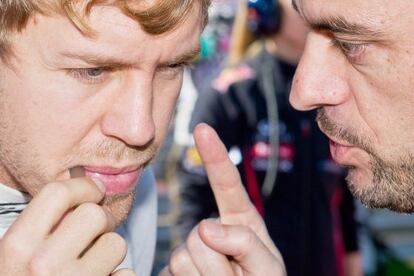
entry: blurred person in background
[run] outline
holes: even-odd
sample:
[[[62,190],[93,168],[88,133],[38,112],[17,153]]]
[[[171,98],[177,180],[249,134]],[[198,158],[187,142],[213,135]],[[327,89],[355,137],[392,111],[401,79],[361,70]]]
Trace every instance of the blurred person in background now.
[[[357,238],[357,227],[354,217],[354,204],[345,182],[344,171],[330,160],[328,142],[317,128],[314,112],[301,113],[294,110],[289,103],[289,93],[296,66],[304,49],[307,30],[301,19],[290,6],[290,1],[258,0],[242,2],[236,17],[228,61],[229,65],[212,84],[212,90],[200,95],[193,112],[191,126],[204,122],[212,126],[223,141],[233,161],[238,167],[249,196],[259,213],[263,216],[270,235],[283,256],[288,275],[362,275]],[[217,216],[217,206],[198,152],[194,146],[184,148],[179,174],[181,205],[179,224],[184,239],[192,229],[201,219]]]

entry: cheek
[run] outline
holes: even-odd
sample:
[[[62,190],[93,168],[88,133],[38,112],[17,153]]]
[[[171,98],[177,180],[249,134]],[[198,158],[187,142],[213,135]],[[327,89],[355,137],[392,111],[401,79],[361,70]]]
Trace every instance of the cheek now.
[[[176,104],[178,98],[182,82],[180,78],[179,80],[175,81],[171,81],[167,84],[157,84],[155,87],[154,92],[153,113],[154,121],[156,125],[157,135],[159,140],[163,140],[168,130],[170,123],[172,117],[173,117]]]
[[[413,125],[414,119],[414,98],[411,91],[414,86],[413,78],[409,76],[407,70],[400,70],[401,67],[408,68],[402,65],[402,61],[400,64],[388,64],[388,66],[383,66],[387,63],[382,60],[377,59],[377,66],[368,69],[361,74],[352,77],[353,83],[352,88],[356,105],[354,114],[357,114],[351,121],[358,122],[362,122],[359,129],[368,134],[373,142],[373,146],[384,159],[395,159],[405,152],[414,152],[414,143],[412,138],[414,134],[414,129]],[[409,74],[414,74],[414,70]]]
[[[23,113],[23,116],[28,116],[24,123],[30,138],[43,153],[48,153],[49,157],[57,157],[58,152],[62,150],[63,147],[72,145],[67,145],[69,140],[76,139],[76,128],[75,130],[76,125],[69,123],[72,121],[77,119],[75,118],[71,118],[69,113],[64,105],[59,103],[52,98],[49,93],[49,95],[31,102],[26,102],[26,108],[27,112]]]
[[[61,163],[62,159],[71,149],[82,134],[82,127],[86,123],[81,117],[88,111],[79,104],[79,100],[72,98],[73,93],[69,87],[62,89],[60,83],[51,78],[47,80],[33,77],[29,72],[22,72],[22,76],[18,79],[12,77],[8,78],[4,88],[5,94],[8,91],[13,91],[13,93],[8,92],[7,96],[8,108],[11,109],[9,117],[12,116],[14,137],[20,137],[24,138],[26,147],[25,151],[30,154],[37,157],[40,165],[53,169]],[[43,85],[46,81],[49,85],[47,86]]]
[[[16,187],[21,186],[32,195],[40,189],[49,174],[47,173],[45,168],[49,168],[46,160],[42,156],[43,152],[40,146],[41,138],[32,128],[32,122],[33,118],[30,112],[24,108],[26,106],[21,102],[17,101],[16,102],[18,93],[8,93],[5,90],[0,92],[0,181]]]
[[[38,143],[35,141],[40,139],[40,133],[47,137],[43,124],[48,122],[41,122],[46,118],[54,118],[50,114],[47,117],[47,111],[43,102],[41,102],[49,98],[44,94],[41,93],[44,91],[36,89],[36,83],[29,80],[25,81],[22,81],[11,74],[8,75],[3,82],[1,97],[1,103],[2,121],[8,121],[12,122],[13,126],[9,126],[9,135],[17,139],[24,137],[26,142],[24,144],[32,143],[32,145],[29,151],[33,150],[34,145]],[[27,78],[23,74],[22,79]]]

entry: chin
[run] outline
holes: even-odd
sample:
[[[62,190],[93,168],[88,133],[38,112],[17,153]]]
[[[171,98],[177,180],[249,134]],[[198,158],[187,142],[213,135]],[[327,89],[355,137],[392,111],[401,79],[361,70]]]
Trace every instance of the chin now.
[[[352,166],[347,166],[348,170],[348,174],[346,178],[348,185],[351,190],[356,192],[361,191],[367,189],[372,189],[373,185],[374,185],[372,181],[373,180],[373,176],[371,171],[358,167]]]
[[[386,209],[400,213],[414,213],[414,187],[411,183],[401,182],[402,179],[395,179],[386,174],[378,176],[376,172],[364,171],[357,168],[350,168],[349,173],[346,179],[351,193],[367,207],[377,209]]]
[[[132,191],[131,193],[115,195],[107,196],[103,199],[102,206],[106,208],[114,217],[116,222],[117,227],[123,223],[127,218],[132,207],[134,200],[134,194]]]

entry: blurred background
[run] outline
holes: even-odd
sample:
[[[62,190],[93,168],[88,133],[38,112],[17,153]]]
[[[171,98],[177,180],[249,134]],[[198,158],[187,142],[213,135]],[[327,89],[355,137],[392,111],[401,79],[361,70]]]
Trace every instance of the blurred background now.
[[[153,165],[157,180],[159,205],[157,249],[153,275],[157,274],[167,264],[171,250],[184,241],[189,231],[200,219],[217,216],[216,209],[200,159],[194,147],[191,131],[196,123],[206,121],[216,129],[230,151],[230,157],[240,170],[244,183],[253,202],[263,216],[273,239],[287,262],[288,275],[395,275],[399,276],[414,275],[414,216],[396,214],[388,211],[368,209],[349,196],[347,189],[342,186],[344,170],[338,167],[326,156],[327,141],[322,139],[314,128],[314,114],[298,114],[285,103],[291,79],[304,39],[303,27],[296,20],[285,0],[214,0],[210,12],[210,20],[201,37],[202,52],[199,60],[185,72],[183,87],[177,106],[176,115],[165,143]]]

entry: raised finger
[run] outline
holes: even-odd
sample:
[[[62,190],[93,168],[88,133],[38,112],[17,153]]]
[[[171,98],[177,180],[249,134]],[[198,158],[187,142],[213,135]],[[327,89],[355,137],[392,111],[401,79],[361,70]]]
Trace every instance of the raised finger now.
[[[225,147],[214,130],[206,124],[199,124],[194,131],[194,137],[196,145],[204,164],[218,207],[221,221],[225,223],[231,224],[235,223],[239,224],[246,223],[246,221],[240,221],[246,219],[246,213],[250,221],[252,216],[259,216],[251,203],[247,194],[242,184],[238,170],[229,159],[227,151]]]

